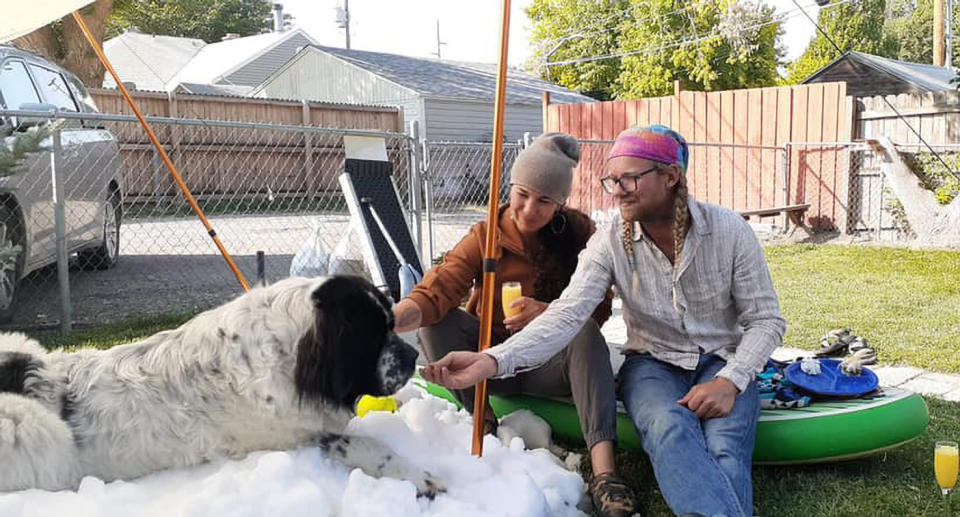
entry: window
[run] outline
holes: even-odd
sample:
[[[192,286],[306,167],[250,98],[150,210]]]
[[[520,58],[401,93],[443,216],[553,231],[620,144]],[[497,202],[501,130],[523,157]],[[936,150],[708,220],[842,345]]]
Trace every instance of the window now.
[[[98,112],[98,109],[94,101],[82,83],[76,77],[71,74],[64,74],[68,85],[70,87],[74,97],[80,105],[86,107],[85,111],[92,112]]]
[[[0,102],[5,109],[18,110],[23,103],[39,103],[40,99],[27,72],[25,65],[20,61],[9,60],[0,65]]]
[[[78,108],[63,77],[57,72],[38,65],[30,64],[31,68],[38,82],[39,87],[43,93],[47,103],[52,104],[60,110],[77,112]]]

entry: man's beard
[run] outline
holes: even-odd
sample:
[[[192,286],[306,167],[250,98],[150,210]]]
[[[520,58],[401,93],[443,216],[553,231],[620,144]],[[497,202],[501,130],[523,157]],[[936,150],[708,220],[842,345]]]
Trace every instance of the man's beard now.
[[[672,196],[664,200],[660,206],[654,207],[641,207],[636,203],[632,203],[626,206],[620,206],[620,211],[622,219],[626,221],[653,224],[668,222],[674,220],[674,204]]]

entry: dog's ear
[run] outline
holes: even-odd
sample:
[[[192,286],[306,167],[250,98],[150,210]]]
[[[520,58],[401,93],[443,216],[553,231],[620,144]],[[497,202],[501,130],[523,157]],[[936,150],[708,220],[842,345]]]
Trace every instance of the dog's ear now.
[[[375,368],[385,336],[382,330],[384,323],[375,321],[384,317],[371,311],[373,302],[356,277],[334,277],[322,284],[312,295],[314,310],[314,325],[301,339],[298,345],[295,383],[300,401],[334,403],[344,407],[350,407],[358,396],[367,393],[376,393],[379,388]]]

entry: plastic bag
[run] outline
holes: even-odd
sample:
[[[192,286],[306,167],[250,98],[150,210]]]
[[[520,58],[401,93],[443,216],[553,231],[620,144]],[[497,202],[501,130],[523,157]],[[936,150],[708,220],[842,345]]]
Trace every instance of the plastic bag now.
[[[322,239],[320,226],[316,224],[311,224],[311,232],[310,236],[300,247],[291,262],[289,274],[292,277],[314,277],[327,275],[329,271],[330,256],[326,253]]]

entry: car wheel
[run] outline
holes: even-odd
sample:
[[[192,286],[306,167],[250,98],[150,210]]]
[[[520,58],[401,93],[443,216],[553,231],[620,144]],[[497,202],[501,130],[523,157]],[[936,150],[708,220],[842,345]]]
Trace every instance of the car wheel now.
[[[81,267],[88,270],[104,270],[114,267],[118,260],[119,252],[121,217],[121,205],[119,192],[112,190],[104,208],[103,238],[100,245],[93,249],[79,252],[78,257]]]
[[[7,323],[12,319],[16,302],[16,298],[18,291],[20,275],[23,265],[23,258],[22,225],[17,213],[8,206],[0,205],[0,323]],[[20,251],[14,251],[18,246]]]

